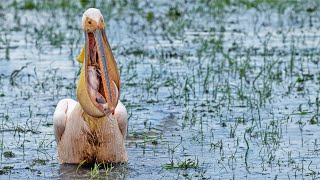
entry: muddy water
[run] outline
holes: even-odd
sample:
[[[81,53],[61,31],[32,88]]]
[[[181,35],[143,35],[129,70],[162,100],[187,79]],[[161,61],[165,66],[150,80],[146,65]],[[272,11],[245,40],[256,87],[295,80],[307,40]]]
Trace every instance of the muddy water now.
[[[316,2],[310,1],[302,6],[298,3],[250,4],[199,3],[143,2],[127,4],[123,1],[115,3],[108,2],[100,6],[107,22],[107,34],[120,70],[122,87],[121,98],[130,115],[128,130],[127,145],[129,156],[128,164],[115,166],[110,172],[101,167],[99,177],[135,179],[179,179],[282,178],[317,178],[319,174],[319,82],[320,78],[319,67],[319,15]],[[0,94],[1,172],[0,179],[33,178],[87,179],[94,176],[92,168],[58,164],[57,149],[53,134],[52,116],[57,102],[64,98],[76,98],[75,91],[80,65],[75,59],[83,45],[83,35],[81,31],[81,15],[85,8],[76,1],[70,1],[70,5],[42,3],[40,8],[26,5],[24,1],[13,3],[1,4],[0,17],[0,55],[1,83]]]

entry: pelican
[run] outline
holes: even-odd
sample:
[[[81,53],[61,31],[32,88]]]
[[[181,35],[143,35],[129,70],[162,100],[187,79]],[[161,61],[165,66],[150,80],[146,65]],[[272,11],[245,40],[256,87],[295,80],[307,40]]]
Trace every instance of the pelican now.
[[[53,116],[54,126],[54,133],[58,148],[58,157],[60,163],[77,164],[84,162],[89,164],[96,163],[112,163],[127,162],[128,158],[125,145],[125,141],[127,130],[127,123],[128,117],[126,107],[119,101],[120,91],[120,76],[118,70],[117,64],[113,56],[105,31],[104,19],[99,9],[89,8],[84,13],[82,19],[82,27],[85,38],[85,43],[77,60],[82,63],[82,66],[77,88],[77,96],[79,103],[71,99],[63,99],[58,102]]]

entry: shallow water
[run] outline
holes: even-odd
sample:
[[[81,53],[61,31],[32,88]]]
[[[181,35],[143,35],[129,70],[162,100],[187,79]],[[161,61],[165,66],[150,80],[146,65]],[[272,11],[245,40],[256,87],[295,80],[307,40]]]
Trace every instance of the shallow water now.
[[[232,4],[202,1],[195,3],[183,3],[167,1],[143,2],[109,1],[105,4],[98,3],[107,23],[107,35],[120,69],[122,90],[121,99],[126,106],[130,115],[127,142],[129,161],[126,165],[116,165],[112,168],[100,168],[98,176],[102,178],[149,179],[239,179],[274,178],[285,179],[318,178],[320,173],[319,124],[319,87],[320,77],[319,64],[320,24],[319,3],[312,1],[302,3],[269,1],[271,3],[236,3]],[[0,90],[1,148],[0,179],[35,178],[41,179],[54,178],[64,179],[96,177],[92,167],[78,167],[74,165],[59,165],[57,159],[57,149],[53,134],[52,117],[57,102],[64,98],[76,98],[75,91],[80,65],[75,59],[83,45],[83,35],[81,31],[81,16],[85,8],[77,1],[70,1],[64,4],[59,1],[51,4],[40,2],[34,6],[28,5],[25,1],[0,3],[0,70]]]

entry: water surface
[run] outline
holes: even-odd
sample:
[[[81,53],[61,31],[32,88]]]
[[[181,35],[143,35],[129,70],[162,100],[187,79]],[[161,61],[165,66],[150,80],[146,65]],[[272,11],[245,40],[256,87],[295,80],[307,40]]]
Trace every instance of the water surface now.
[[[318,1],[294,2],[281,2],[270,0],[233,2],[201,1],[195,2],[151,1],[110,1],[104,2],[96,1],[95,6],[101,9],[107,24],[107,35],[120,70],[122,90],[121,99],[130,113],[127,142],[129,160],[128,164],[101,167],[96,175],[93,167],[80,167],[69,165],[59,165],[57,158],[57,146],[54,140],[52,116],[56,105],[63,98],[76,98],[76,85],[81,65],[75,60],[84,42],[81,30],[81,16],[85,9],[94,4],[73,0],[69,1],[41,2],[31,0],[0,2],[0,94],[1,144],[0,179],[8,179],[29,178],[36,179],[58,178],[63,179],[78,178],[143,179],[253,179],[260,178],[299,179],[303,178],[314,179],[318,178],[320,172],[319,145],[319,89],[320,75],[319,66],[320,22],[319,5]]]

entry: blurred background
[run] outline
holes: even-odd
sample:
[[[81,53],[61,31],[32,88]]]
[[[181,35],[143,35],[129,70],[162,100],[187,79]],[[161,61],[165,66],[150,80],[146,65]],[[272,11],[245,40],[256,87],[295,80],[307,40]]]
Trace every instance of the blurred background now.
[[[114,179],[230,179],[246,178],[251,179],[263,178],[282,179],[301,178],[314,179],[319,178],[320,169],[319,96],[320,74],[319,67],[320,23],[319,0],[300,1],[260,0],[214,0],[182,1],[94,0],[11,0],[0,1],[0,179],[46,179],[50,178],[69,179],[107,178]],[[100,8],[106,23],[106,32],[121,74],[121,99],[130,113],[127,142],[129,160],[128,164],[103,166],[99,163],[89,168],[58,164],[56,142],[54,141],[52,116],[57,102],[64,98],[76,99],[76,87],[81,64],[75,60],[84,42],[81,26],[81,18],[84,11],[90,7]]]

